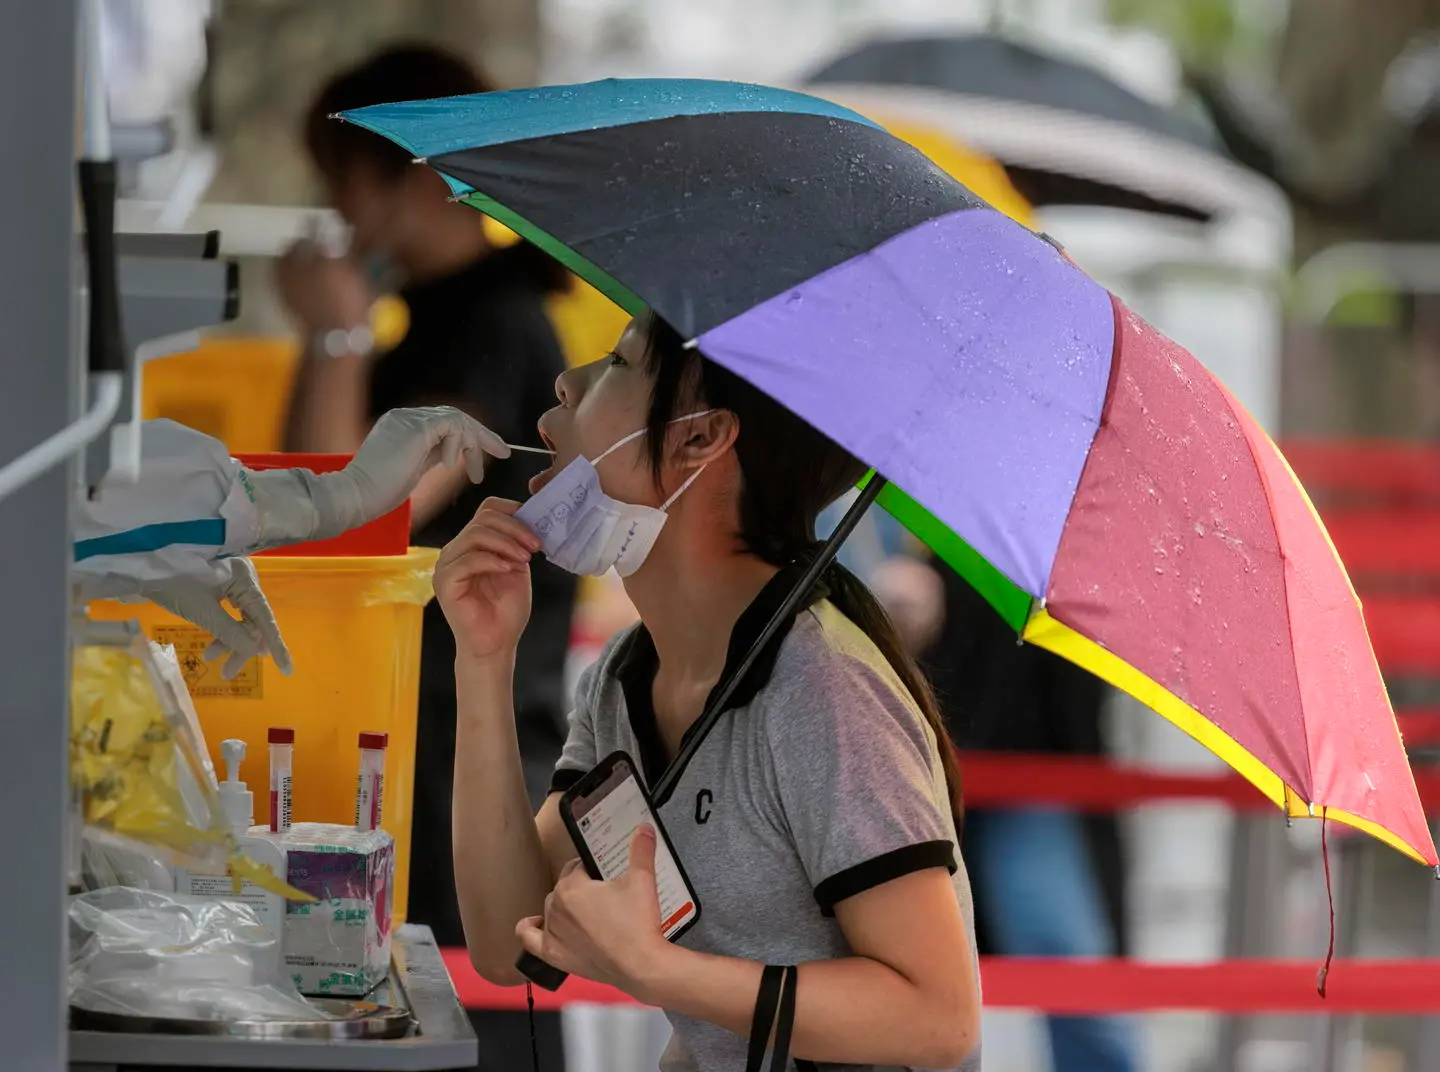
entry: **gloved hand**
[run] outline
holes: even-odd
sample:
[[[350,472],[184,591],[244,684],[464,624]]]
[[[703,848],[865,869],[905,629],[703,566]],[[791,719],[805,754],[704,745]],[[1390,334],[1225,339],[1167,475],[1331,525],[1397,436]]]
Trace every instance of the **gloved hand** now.
[[[228,656],[222,667],[222,678],[234,679],[249,660],[257,655],[269,654],[280,671],[288,676],[293,668],[291,657],[279,631],[275,617],[259,584],[255,568],[248,558],[236,557],[215,562],[217,579],[211,583],[196,577],[182,577],[146,584],[137,594],[206,630],[215,638],[204,654],[206,661]],[[225,609],[221,600],[227,600],[241,616],[238,620]]]
[[[497,435],[461,411],[450,406],[391,410],[379,419],[350,464],[339,473],[315,474],[303,469],[246,471],[243,475],[260,515],[257,549],[330,538],[377,519],[400,506],[435,464],[453,465],[463,457],[471,482],[481,482],[487,456],[509,458],[510,449]]]

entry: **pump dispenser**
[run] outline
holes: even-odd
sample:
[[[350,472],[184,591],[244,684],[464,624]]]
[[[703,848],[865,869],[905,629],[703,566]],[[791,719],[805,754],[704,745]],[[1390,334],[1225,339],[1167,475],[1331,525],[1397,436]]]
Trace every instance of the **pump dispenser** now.
[[[240,778],[240,768],[247,751],[246,741],[238,739],[222,740],[220,750],[227,777],[217,788],[224,816],[238,851],[253,861],[266,867],[283,880],[286,876],[286,855],[281,846],[266,836],[263,830],[253,830],[253,794]],[[276,938],[275,955],[279,966],[286,904],[282,897],[246,880],[237,894],[230,874],[215,874],[179,868],[175,874],[177,892],[225,900],[237,900],[250,905],[259,920]]]
[[[226,779],[219,787],[219,794],[226,819],[232,833],[238,838],[247,836],[253,823],[253,794],[239,776],[240,766],[246,756],[247,746],[243,740],[228,739],[221,742],[221,753],[226,772]]]

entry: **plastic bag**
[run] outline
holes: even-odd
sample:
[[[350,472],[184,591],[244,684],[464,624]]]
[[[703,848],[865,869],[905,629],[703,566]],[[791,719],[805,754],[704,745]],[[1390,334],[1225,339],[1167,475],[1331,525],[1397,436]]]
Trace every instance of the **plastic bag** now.
[[[239,854],[224,815],[213,770],[196,715],[172,652],[147,642],[134,623],[87,623],[73,659],[70,748],[72,784],[78,792],[89,861],[109,862],[113,873],[123,876],[135,874],[103,859],[108,845],[120,861],[138,852],[165,866],[179,865],[212,873],[229,873],[290,899],[314,900],[288,886],[281,877]]]
[[[80,873],[79,880],[81,890],[94,890],[114,886],[124,886],[162,892],[173,892],[175,887],[175,872],[165,862],[156,859],[148,847],[136,846],[123,839],[109,836],[93,828],[83,828],[81,832]]]
[[[68,974],[70,1004],[90,1011],[164,1018],[236,1021],[322,1020],[332,1018],[302,998],[286,972],[278,938],[262,925],[249,906],[236,902],[120,887],[88,892],[73,899],[69,911],[71,953]]]

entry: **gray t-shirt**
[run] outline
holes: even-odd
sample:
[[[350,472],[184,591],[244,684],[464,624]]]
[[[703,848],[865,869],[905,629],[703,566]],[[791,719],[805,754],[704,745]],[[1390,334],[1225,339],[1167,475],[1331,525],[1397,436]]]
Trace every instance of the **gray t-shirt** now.
[[[669,800],[657,802],[660,818],[701,903],[700,919],[679,943],[695,950],[777,964],[796,964],[851,955],[832,910],[836,902],[918,869],[951,867],[955,893],[974,944],[970,888],[958,848],[935,736],[894,671],[869,638],[826,600],[799,613],[785,638],[737,693],[738,705],[717,722],[677,781]],[[567,743],[557,767],[554,788],[566,788],[612,752],[625,750],[655,783],[663,765],[650,695],[656,661],[653,642],[640,626],[614,639],[580,680]],[[719,1026],[668,1013],[675,1032],[660,1065],[664,1072],[740,1072],[746,1065],[745,1041]],[[732,663],[742,654],[770,608],[754,605],[737,624],[731,644]],[[979,1048],[959,1067],[964,1072],[979,1072]]]

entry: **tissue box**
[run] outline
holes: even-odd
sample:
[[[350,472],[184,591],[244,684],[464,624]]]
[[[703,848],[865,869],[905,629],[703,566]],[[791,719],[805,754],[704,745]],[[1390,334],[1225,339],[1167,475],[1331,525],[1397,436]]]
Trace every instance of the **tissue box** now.
[[[297,823],[280,839],[286,853],[288,881],[292,886],[318,898],[318,903],[288,903],[283,940],[285,961],[298,989],[307,996],[363,997],[386,977],[389,970],[391,939],[391,891],[394,879],[394,839],[382,830],[364,832],[337,824]]]

